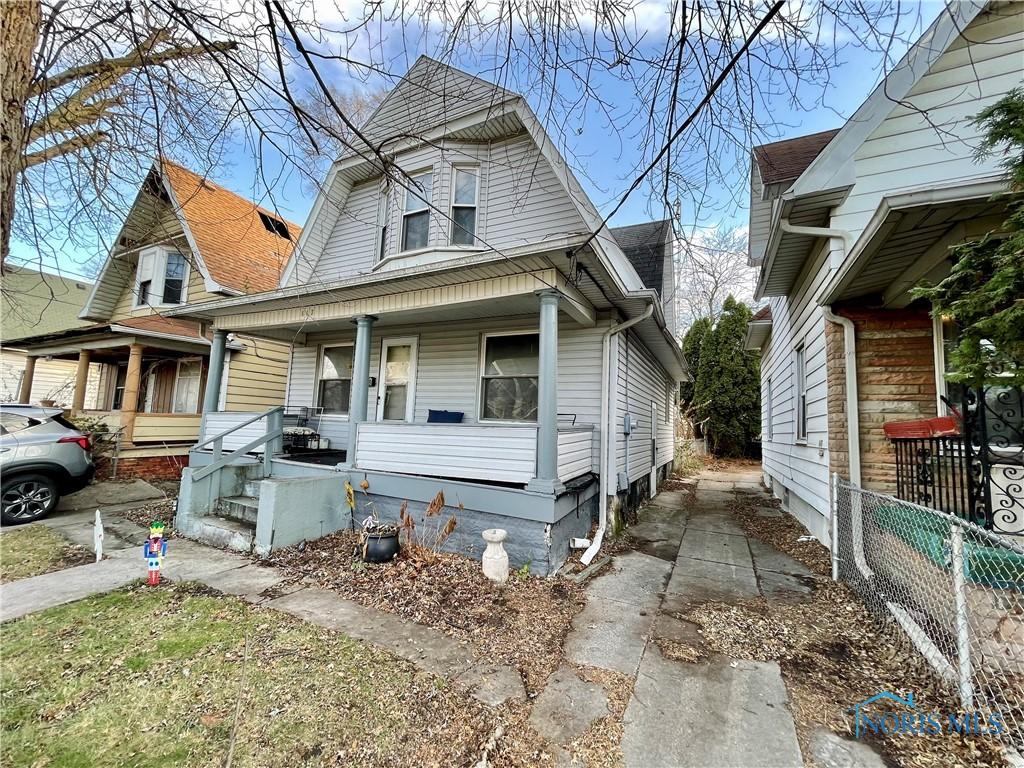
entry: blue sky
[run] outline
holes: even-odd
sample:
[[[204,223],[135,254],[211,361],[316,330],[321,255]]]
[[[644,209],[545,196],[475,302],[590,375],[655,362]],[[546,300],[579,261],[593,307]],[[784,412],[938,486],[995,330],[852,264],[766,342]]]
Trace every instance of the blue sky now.
[[[789,98],[779,95],[761,108],[765,141],[791,137],[837,127],[860,105],[881,76],[879,57],[851,44],[840,53],[840,63],[831,74],[831,81],[824,91],[809,88],[798,94],[815,102],[814,109],[800,109],[791,104]],[[608,213],[632,181],[631,170],[642,152],[628,137],[610,138],[608,120],[592,109],[573,124],[577,131],[565,139],[568,160],[600,212]],[[246,197],[257,198],[295,223],[304,224],[315,193],[291,164],[272,151],[262,153],[262,176],[257,167],[252,149],[240,140],[232,158],[214,173],[212,179]],[[727,176],[724,185],[711,185],[706,192],[715,209],[703,216],[700,226],[744,226],[746,222],[745,197],[746,177],[739,166]],[[429,36],[407,34],[401,39],[392,38],[380,47],[380,53],[389,63],[390,72],[402,74],[420,53],[438,54]],[[619,226],[666,215],[647,187],[640,187],[612,220],[613,225]],[[635,103],[630,93],[609,77],[598,80],[604,99],[624,118],[645,106]],[[101,254],[81,248],[64,247],[55,257],[61,271],[81,273],[83,264]],[[477,54],[456,54],[453,63],[489,79]],[[943,5],[937,1],[923,4],[919,24],[929,24]],[[14,260],[32,259],[34,252],[21,242],[12,242]],[[347,73],[324,63],[323,74],[334,82],[345,82]],[[683,220],[685,225],[695,221],[693,200],[683,198]],[[544,106],[526,94],[536,112],[544,119]],[[296,82],[300,88],[309,84],[308,78],[300,73]],[[372,85],[389,86],[388,78],[378,78]],[[267,180],[273,189],[272,202],[267,199]]]

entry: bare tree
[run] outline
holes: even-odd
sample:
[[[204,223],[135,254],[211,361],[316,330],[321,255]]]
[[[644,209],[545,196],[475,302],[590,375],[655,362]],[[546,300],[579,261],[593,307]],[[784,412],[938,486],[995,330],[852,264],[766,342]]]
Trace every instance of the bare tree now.
[[[676,257],[676,304],[680,329],[689,328],[697,318],[706,317],[715,322],[722,312],[722,305],[729,295],[747,304],[752,302],[757,270],[747,264],[747,235],[741,228],[719,227],[693,238],[681,240]]]

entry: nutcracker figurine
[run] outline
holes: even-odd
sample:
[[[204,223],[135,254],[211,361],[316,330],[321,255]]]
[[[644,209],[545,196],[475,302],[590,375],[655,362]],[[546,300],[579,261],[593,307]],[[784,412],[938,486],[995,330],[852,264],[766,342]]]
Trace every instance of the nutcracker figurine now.
[[[149,538],[144,544],[144,550],[143,554],[148,566],[148,586],[158,586],[160,582],[160,570],[163,559],[167,553],[167,542],[163,537],[165,525],[161,522],[155,521],[151,524]]]

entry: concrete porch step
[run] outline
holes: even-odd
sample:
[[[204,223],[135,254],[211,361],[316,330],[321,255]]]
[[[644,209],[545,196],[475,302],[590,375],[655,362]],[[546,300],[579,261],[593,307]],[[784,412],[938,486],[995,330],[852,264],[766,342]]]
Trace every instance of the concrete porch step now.
[[[224,517],[244,523],[255,525],[258,513],[259,498],[247,495],[222,497],[218,502],[217,509]]]
[[[198,518],[193,536],[201,541],[210,545],[247,553],[253,550],[256,528],[255,524],[224,517],[211,515]]]
[[[253,479],[245,482],[243,486],[243,492],[244,496],[250,497],[258,499],[260,495],[260,484],[263,479]],[[266,480],[270,478],[262,478]]]

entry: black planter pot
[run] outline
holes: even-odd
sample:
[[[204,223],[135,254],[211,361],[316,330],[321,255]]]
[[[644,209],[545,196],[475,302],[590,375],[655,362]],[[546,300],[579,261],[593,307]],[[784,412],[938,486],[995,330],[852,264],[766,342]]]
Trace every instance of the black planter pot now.
[[[391,561],[399,552],[400,546],[397,529],[390,528],[382,530],[369,530],[363,532],[362,557],[365,562],[372,563],[382,563]]]

